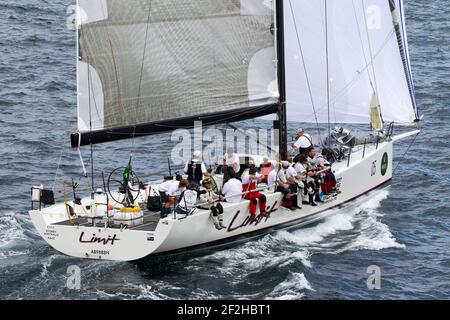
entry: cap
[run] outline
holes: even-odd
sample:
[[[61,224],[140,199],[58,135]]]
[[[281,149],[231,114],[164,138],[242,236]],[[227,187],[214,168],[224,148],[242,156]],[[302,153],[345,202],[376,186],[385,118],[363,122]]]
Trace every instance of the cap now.
[[[194,151],[193,156],[193,160],[198,160],[196,161],[200,160],[201,156],[201,151]]]
[[[287,161],[282,161],[282,167],[284,168],[288,168],[290,165],[291,164]]]
[[[199,187],[198,186],[196,183],[193,182],[189,183],[189,184],[187,188],[191,190],[195,190]]]
[[[203,179],[202,183],[203,185],[207,184],[211,184],[212,182],[211,178],[209,177],[207,177]]]
[[[255,167],[253,167],[249,169],[249,174],[252,175],[257,173],[257,171]]]
[[[299,128],[297,131],[297,133],[304,132],[304,129],[303,128]]]
[[[263,159],[264,164],[267,164],[269,160],[267,156],[264,156]]]

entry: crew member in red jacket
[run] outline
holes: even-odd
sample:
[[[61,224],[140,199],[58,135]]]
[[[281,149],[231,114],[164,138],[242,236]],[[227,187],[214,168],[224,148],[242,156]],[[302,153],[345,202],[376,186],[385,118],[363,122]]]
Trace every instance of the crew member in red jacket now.
[[[263,163],[260,164],[260,171],[263,177],[262,176],[262,181],[266,183],[268,182],[268,177],[273,168],[273,166],[272,164],[267,157],[264,157],[263,159]]]
[[[256,168],[250,168],[249,175],[247,175],[242,178],[243,190],[244,193],[243,198],[249,200],[250,200],[250,205],[249,209],[252,217],[256,217],[256,211],[258,203],[259,198],[259,207],[261,216],[266,216],[266,202],[267,200],[265,195],[255,190],[257,189],[257,184],[262,180],[262,175],[258,175]]]

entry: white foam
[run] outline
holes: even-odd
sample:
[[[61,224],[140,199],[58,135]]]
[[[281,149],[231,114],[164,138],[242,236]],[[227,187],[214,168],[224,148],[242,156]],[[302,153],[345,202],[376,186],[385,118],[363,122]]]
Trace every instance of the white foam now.
[[[377,217],[372,217],[368,216],[362,223],[362,229],[360,235],[353,241],[349,243],[345,250],[381,250],[391,248],[397,248],[404,249],[405,245],[398,243],[395,238],[390,231],[388,226],[382,223],[375,218]]]
[[[303,298],[305,294],[305,290],[315,291],[314,290],[307,280],[303,273],[290,273],[286,280],[277,285],[269,295],[266,299],[287,300],[297,300]]]
[[[276,234],[276,238],[290,242],[294,243],[300,246],[307,246],[311,244],[321,242],[324,238],[328,236],[336,233],[339,231],[352,230],[354,227],[352,223],[353,217],[348,214],[336,214],[325,219],[324,221],[313,227],[309,227],[293,231],[281,231]]]
[[[43,262],[42,263],[42,270],[40,275],[42,278],[46,278],[47,277],[49,272],[48,273],[48,268],[52,265],[53,261],[60,255],[54,254],[50,256]]]
[[[360,225],[359,235],[345,246],[341,251],[352,250],[381,250],[389,248],[397,248],[404,249],[405,245],[398,243],[390,231],[388,226],[380,221],[380,219],[383,215],[378,210],[381,202],[387,198],[389,194],[389,190],[383,190],[370,198],[358,207],[357,217]]]
[[[390,191],[386,190],[377,191],[359,199],[359,201],[343,209],[338,210],[334,210],[334,214],[326,218],[318,224],[312,227],[307,227],[292,231],[279,231],[274,238],[282,242],[294,244],[302,249],[326,250],[327,253],[340,253],[349,250],[380,250],[388,248],[404,248],[404,245],[397,243],[396,239],[391,233],[388,226],[382,223],[379,218],[383,216],[378,209],[383,201],[388,197]],[[346,237],[342,237],[342,232],[354,230],[353,234],[346,233]]]
[[[208,259],[222,260],[223,264],[216,269],[226,275],[233,275],[236,280],[252,272],[258,272],[263,269],[275,267],[283,267],[298,261],[307,267],[311,266],[309,259],[309,254],[306,250],[291,252],[288,250],[280,254],[279,249],[278,238],[268,235],[257,241],[251,240],[241,247],[234,249],[226,250],[217,252],[205,258]]]
[[[30,250],[19,251],[13,250],[3,250],[5,251],[0,251],[0,259],[6,259],[12,257],[22,256],[27,255],[30,253]]]
[[[10,246],[13,243],[22,240],[27,240],[22,224],[25,220],[23,215],[18,215],[14,213],[5,213],[0,216],[0,249]]]

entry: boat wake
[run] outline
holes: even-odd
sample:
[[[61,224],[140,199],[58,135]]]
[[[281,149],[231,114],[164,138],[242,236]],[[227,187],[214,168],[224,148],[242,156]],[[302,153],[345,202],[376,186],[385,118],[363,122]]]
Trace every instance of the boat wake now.
[[[12,213],[13,212],[8,212],[0,214],[0,260],[18,256],[26,255],[30,253],[30,247],[34,240],[41,239],[34,228],[28,215]]]
[[[405,248],[405,246],[397,242],[387,226],[381,220],[382,215],[378,210],[381,204],[389,195],[389,191],[385,189],[368,195],[355,204],[336,211],[330,216],[314,226],[293,230],[282,230],[264,237],[256,241],[252,240],[239,247],[218,252],[199,259],[191,268],[201,271],[201,265],[210,265],[215,261],[218,277],[228,278],[234,286],[241,286],[249,282],[258,275],[270,274],[272,278],[279,278],[271,288],[266,288],[264,295],[251,296],[255,298],[280,299],[301,299],[309,291],[314,291],[314,285],[308,281],[308,273],[314,266],[314,255],[340,254],[348,251],[365,250],[380,250],[390,248]]]

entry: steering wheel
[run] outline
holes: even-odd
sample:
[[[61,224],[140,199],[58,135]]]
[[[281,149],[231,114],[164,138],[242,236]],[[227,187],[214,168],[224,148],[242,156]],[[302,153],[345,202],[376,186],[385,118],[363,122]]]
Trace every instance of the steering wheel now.
[[[120,167],[113,170],[110,174],[108,178],[107,185],[107,190],[110,197],[116,202],[125,205],[125,204],[129,205],[134,203],[138,198],[141,191],[140,187],[141,183],[138,177],[132,169],[129,175],[129,181],[128,185],[124,189],[123,182],[123,173],[126,167]],[[114,196],[117,191],[118,195]],[[132,195],[135,193],[135,196]]]

